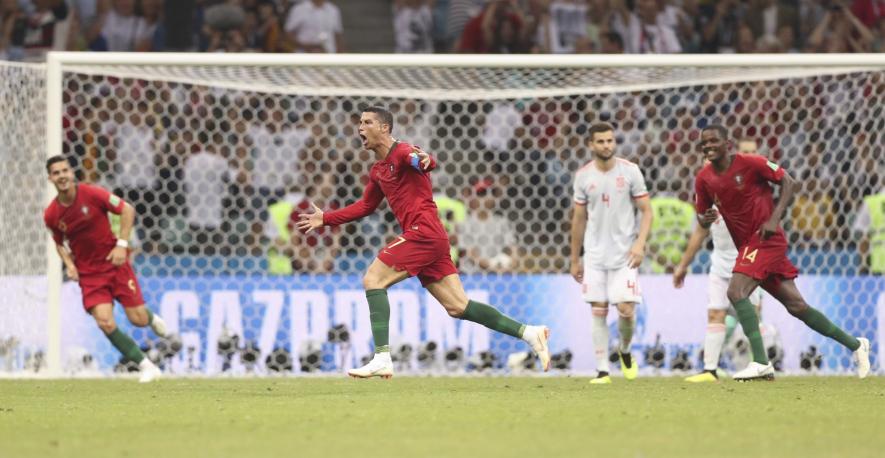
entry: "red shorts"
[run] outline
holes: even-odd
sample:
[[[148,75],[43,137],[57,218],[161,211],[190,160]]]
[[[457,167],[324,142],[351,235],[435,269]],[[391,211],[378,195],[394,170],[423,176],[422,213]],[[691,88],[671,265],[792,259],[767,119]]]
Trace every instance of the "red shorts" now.
[[[451,274],[459,273],[450,256],[450,245],[448,239],[424,239],[412,240],[399,236],[378,254],[378,259],[387,265],[399,271],[406,271],[412,276],[418,276],[423,287],[433,283]]]
[[[740,273],[751,277],[759,282],[763,288],[774,287],[783,280],[792,279],[798,276],[799,271],[787,257],[787,244],[785,238],[776,236],[763,241],[758,236],[754,236],[749,242],[738,250],[738,257],[733,269],[733,273]]]
[[[81,275],[79,282],[82,291],[83,305],[87,311],[100,304],[111,303],[116,299],[125,307],[136,307],[145,304],[134,270],[128,262],[106,273],[90,275]]]

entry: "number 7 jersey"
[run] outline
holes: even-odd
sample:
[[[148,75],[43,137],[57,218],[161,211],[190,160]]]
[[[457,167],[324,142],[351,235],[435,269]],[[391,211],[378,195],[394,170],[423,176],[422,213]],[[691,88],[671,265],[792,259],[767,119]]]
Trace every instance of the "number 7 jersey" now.
[[[648,195],[646,184],[639,168],[635,163],[616,157],[614,167],[606,172],[599,170],[593,160],[576,172],[574,183],[574,200],[576,205],[586,206],[588,218],[583,241],[585,266],[596,269],[618,269],[627,265],[629,251],[638,234],[639,224],[634,200]]]

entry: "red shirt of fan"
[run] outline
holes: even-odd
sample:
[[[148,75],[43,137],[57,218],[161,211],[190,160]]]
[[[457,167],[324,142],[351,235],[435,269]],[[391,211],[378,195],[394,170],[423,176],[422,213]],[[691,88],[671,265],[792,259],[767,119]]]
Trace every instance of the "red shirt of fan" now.
[[[338,225],[364,217],[372,213],[385,197],[402,229],[403,237],[408,240],[435,239],[449,240],[438,214],[437,207],[433,199],[432,186],[429,172],[435,168],[437,162],[432,158],[429,166],[423,170],[417,156],[412,154],[412,145],[404,142],[395,142],[387,157],[374,163],[370,170],[368,183],[360,200],[341,209],[324,213],[324,225]]]
[[[751,154],[736,154],[732,163],[726,171],[719,175],[709,163],[698,173],[695,184],[696,198],[696,209],[699,215],[715,204],[723,218],[735,244],[738,249],[748,244],[753,236],[759,232],[762,226],[770,217],[774,210],[773,189],[769,182],[779,183],[784,175],[784,170],[774,163],[759,155]],[[778,227],[776,234],[767,239],[767,243],[787,246],[787,242],[783,229]]]
[[[44,222],[58,245],[67,242],[78,272],[82,276],[108,273],[117,268],[106,258],[115,246],[117,238],[112,232],[107,214],[109,211],[120,215],[125,204],[123,200],[98,186],[78,183],[74,200],[70,205],[62,205],[56,197],[44,211]]]

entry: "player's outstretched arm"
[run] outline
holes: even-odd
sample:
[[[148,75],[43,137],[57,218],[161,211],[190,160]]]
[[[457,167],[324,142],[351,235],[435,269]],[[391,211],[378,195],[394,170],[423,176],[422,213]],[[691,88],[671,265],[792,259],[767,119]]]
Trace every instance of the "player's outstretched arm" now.
[[[320,224],[311,229],[315,229],[324,225],[329,226],[335,226],[359,219],[369,215],[374,212],[383,199],[384,195],[380,188],[375,182],[370,180],[366,186],[362,198],[356,202],[343,208],[337,210],[326,212],[320,212]],[[298,216],[303,220],[310,220],[311,215],[315,215],[316,213]],[[307,224],[304,230],[308,230],[311,225]],[[315,205],[314,210],[319,210]]]
[[[706,227],[699,223],[695,228],[689,240],[686,248],[679,263],[676,268],[673,275],[673,283],[675,288],[681,288],[684,284],[684,280],[688,271],[688,267],[694,259],[697,253],[706,239],[709,233],[709,223]]]
[[[586,229],[587,215],[587,210],[586,205],[576,203],[573,207],[573,211],[571,225],[570,255],[571,263],[570,272],[574,279],[579,283],[583,283],[583,263],[580,256],[583,242],[583,237]]]
[[[436,162],[434,158],[428,153],[424,151],[417,146],[413,145],[412,149],[412,153],[415,154],[414,159],[418,162],[410,164],[414,167],[424,172],[429,172],[436,168]]]
[[[796,188],[796,181],[783,169],[783,175],[779,183],[780,191],[776,205],[770,217],[762,226],[760,230],[762,240],[767,239],[775,234],[782,218],[792,199]]]
[[[635,204],[641,213],[641,219],[639,231],[637,238],[630,250],[629,259],[629,266],[632,268],[638,268],[645,256],[645,248],[653,220],[653,211],[651,206],[649,197],[646,195],[635,199]]]

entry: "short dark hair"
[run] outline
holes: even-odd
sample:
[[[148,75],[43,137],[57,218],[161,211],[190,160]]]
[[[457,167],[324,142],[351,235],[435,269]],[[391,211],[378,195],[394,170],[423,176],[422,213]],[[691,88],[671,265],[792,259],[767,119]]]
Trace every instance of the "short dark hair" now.
[[[617,46],[617,48],[623,50],[624,46],[623,40],[620,34],[616,32],[608,32],[603,35],[606,40]]]
[[[382,124],[389,124],[389,134],[393,132],[394,123],[393,116],[391,112],[381,107],[377,106],[369,106],[371,107],[364,108],[361,112],[367,112],[376,114],[379,117]]]
[[[614,127],[610,123],[606,122],[601,122],[592,125],[588,130],[589,140],[593,141],[595,134],[597,133],[610,132],[608,131],[614,132]]]
[[[50,171],[51,166],[56,163],[63,162],[67,162],[69,166],[71,165],[69,160],[63,156],[61,155],[55,155],[47,159],[46,164],[46,170],[48,174]]]
[[[701,130],[703,131],[714,130],[718,132],[720,136],[723,140],[728,140],[728,130],[723,126],[719,124],[711,124]]]

